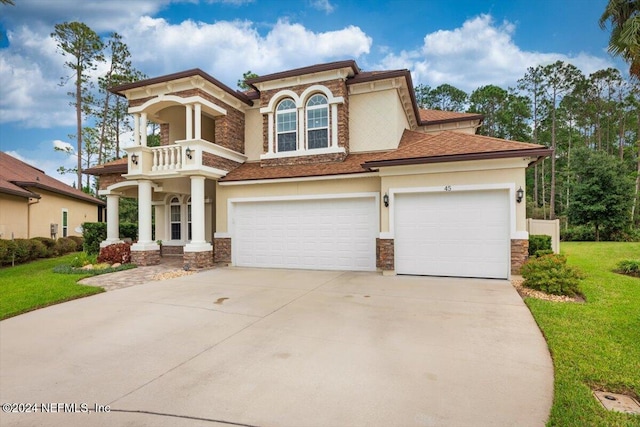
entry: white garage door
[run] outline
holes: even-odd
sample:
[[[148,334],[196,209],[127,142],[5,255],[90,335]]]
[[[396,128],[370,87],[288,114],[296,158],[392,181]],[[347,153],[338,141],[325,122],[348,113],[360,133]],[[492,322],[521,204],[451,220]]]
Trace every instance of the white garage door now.
[[[232,240],[233,262],[238,266],[305,269],[360,270],[368,271],[375,270],[375,240],[378,230],[378,223],[375,198],[370,197],[332,199],[235,203],[233,213],[234,235]]]
[[[477,191],[471,192],[425,193],[400,193],[395,196],[394,224],[395,228],[395,253],[396,273],[401,274],[490,278],[507,278],[510,266],[509,203],[508,191]]]

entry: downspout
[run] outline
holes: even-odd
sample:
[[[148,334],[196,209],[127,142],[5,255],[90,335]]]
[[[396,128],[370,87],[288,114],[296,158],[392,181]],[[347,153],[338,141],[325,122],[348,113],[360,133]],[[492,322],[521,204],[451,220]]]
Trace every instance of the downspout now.
[[[31,238],[31,229],[30,225],[31,220],[30,207],[33,204],[39,203],[40,199],[36,198],[32,199],[33,198],[29,198],[28,201],[27,223],[27,238]]]

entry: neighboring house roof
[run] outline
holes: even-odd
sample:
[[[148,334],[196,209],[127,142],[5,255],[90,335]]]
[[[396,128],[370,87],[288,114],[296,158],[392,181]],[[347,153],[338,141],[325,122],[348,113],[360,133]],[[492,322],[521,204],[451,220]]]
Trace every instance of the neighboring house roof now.
[[[123,92],[133,89],[185,78],[199,76],[220,88],[234,97],[248,105],[253,105],[253,101],[243,92],[231,89],[223,83],[213,77],[200,69],[196,68],[180,72],[138,81],[109,88],[109,91],[118,95],[124,96]]]
[[[554,151],[541,145],[511,141],[485,136],[448,131],[435,134],[426,134],[409,130],[405,130],[401,139],[398,149],[387,153],[376,158],[365,162],[363,166],[367,168],[414,164],[475,160],[516,157],[542,157],[550,155]]]
[[[362,173],[369,172],[362,167],[362,163],[381,156],[381,152],[375,153],[363,153],[349,154],[343,162],[319,163],[291,165],[271,166],[262,167],[260,162],[245,163],[227,174],[224,178],[220,179],[221,182],[253,180],[287,178],[295,178],[317,176],[337,175]]]
[[[43,171],[17,159],[4,152],[0,152],[0,192],[17,195],[25,197],[34,197],[38,198],[41,196],[28,189],[38,188],[88,202],[98,205],[105,205],[105,202],[70,186],[47,175]]]
[[[127,157],[115,160],[83,170],[83,173],[98,176],[106,174],[121,173],[128,173],[128,162]]]

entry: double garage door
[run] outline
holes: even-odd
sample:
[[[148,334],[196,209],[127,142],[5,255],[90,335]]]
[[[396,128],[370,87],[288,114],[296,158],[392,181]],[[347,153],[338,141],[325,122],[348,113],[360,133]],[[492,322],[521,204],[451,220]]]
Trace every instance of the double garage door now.
[[[492,278],[507,278],[510,266],[509,202],[508,191],[443,192],[431,193],[400,193],[395,195],[394,223],[395,229],[395,264],[397,274]]]
[[[351,198],[242,202],[233,204],[233,261],[235,265],[250,267],[372,271],[376,269],[375,254],[375,243],[379,233],[378,205],[375,197],[355,197]],[[387,209],[393,210],[395,266],[397,274],[493,278],[507,278],[510,266],[510,224],[508,191],[492,191],[417,193],[396,193],[393,204]]]
[[[375,241],[379,230],[376,197],[364,197],[298,200],[249,202],[235,203],[233,213],[234,236],[232,246],[234,264],[238,266],[333,270],[352,270],[371,271],[375,270]]]

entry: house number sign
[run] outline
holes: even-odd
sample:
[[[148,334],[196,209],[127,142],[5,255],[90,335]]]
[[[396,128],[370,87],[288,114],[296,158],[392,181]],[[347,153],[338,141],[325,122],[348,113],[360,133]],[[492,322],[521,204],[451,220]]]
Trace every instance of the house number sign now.
[[[452,191],[452,187],[450,185],[446,185],[444,188],[444,192],[445,191],[449,192]]]

